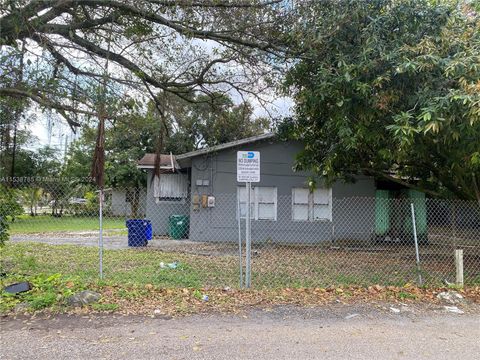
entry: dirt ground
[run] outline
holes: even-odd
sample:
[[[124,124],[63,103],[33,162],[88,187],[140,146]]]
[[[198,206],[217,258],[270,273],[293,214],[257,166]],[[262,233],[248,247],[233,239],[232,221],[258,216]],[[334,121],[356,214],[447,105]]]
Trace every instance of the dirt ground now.
[[[183,359],[439,359],[477,359],[480,352],[480,312],[477,307],[461,315],[448,313],[441,308],[430,305],[413,304],[399,313],[392,313],[388,304],[348,305],[335,304],[330,306],[307,308],[291,306],[281,306],[270,308],[252,308],[236,315],[207,314],[178,318],[159,316],[130,316],[108,315],[97,316],[61,315],[48,318],[5,318],[1,320],[0,358],[5,359]]]

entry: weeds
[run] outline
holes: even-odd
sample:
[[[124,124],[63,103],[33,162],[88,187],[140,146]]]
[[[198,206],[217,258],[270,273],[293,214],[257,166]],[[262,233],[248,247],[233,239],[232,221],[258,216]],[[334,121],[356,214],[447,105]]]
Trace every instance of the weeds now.
[[[41,310],[41,309],[64,305],[67,298],[77,292],[86,288],[86,286],[78,277],[65,276],[57,273],[52,275],[40,274],[34,276],[16,275],[10,275],[1,282],[2,288],[7,284],[18,282],[26,281],[30,283],[32,289],[26,292],[15,294],[8,293],[2,290],[1,295],[0,312],[5,312],[12,309],[19,304],[25,304],[26,309],[31,310]]]

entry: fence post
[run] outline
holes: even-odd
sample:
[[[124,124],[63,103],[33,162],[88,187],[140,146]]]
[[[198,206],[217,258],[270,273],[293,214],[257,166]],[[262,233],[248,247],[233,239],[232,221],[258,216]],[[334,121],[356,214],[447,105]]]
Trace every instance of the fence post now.
[[[463,287],[464,283],[464,279],[463,260],[463,249],[456,249],[455,252],[455,256],[456,276],[456,285],[461,286]]]
[[[415,204],[411,203],[411,211],[413,230],[414,240],[415,244],[416,260],[417,270],[419,282],[419,285],[423,285],[423,282],[421,273],[421,269],[419,251],[417,235],[416,228],[415,212],[414,205]]]
[[[99,275],[100,279],[103,279],[103,206],[104,196],[103,189],[100,189],[99,192]]]
[[[239,256],[239,280],[240,288],[244,287],[243,286],[243,266],[242,245],[241,224],[241,216],[240,199],[237,199],[237,207],[238,227],[238,236]]]

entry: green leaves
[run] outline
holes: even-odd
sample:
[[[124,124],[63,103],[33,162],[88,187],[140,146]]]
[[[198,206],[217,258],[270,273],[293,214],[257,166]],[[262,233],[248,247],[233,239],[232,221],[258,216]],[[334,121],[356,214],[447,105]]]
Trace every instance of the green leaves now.
[[[396,1],[378,0],[370,2],[354,0],[349,2],[328,1],[320,3],[308,2],[309,15],[305,15],[305,21],[315,27],[316,38],[309,38],[308,32],[301,40],[302,46],[307,49],[303,58],[289,71],[285,85],[288,93],[293,94],[296,101],[296,117],[289,127],[296,138],[303,140],[306,145],[303,154],[298,157],[297,168],[314,170],[331,178],[346,178],[358,172],[379,174],[396,172],[400,176],[412,179],[426,190],[471,199],[476,196],[471,189],[478,171],[468,159],[473,159],[480,150],[480,22],[478,13],[471,11],[467,3],[461,6],[446,0],[433,3],[429,1]]]

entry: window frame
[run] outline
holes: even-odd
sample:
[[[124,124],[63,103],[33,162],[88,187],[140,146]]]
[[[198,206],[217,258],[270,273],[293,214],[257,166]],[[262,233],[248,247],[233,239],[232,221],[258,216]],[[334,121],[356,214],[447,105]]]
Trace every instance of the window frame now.
[[[178,176],[183,178],[183,182],[184,182],[183,186],[185,187],[185,193],[180,196],[176,197],[154,197],[155,204],[185,204],[188,197],[189,187],[188,179],[187,179],[183,173],[171,173],[173,174],[167,173],[169,174],[160,174],[160,180],[158,181],[162,181],[162,178],[165,179],[165,175],[173,175]],[[152,181],[152,186],[154,189],[155,185],[156,177],[155,175]],[[155,190],[152,191],[155,193]]]
[[[256,186],[251,188],[251,194],[254,200],[250,202],[253,207],[251,214],[251,220],[260,221],[277,221],[277,216],[278,210],[277,212],[278,202],[278,190],[276,186]],[[266,204],[273,204],[274,209],[273,214],[273,218],[260,218],[259,213],[259,204],[264,204],[259,201],[259,193],[261,188],[268,188],[273,189],[273,203],[264,203]],[[241,189],[245,189],[245,186],[237,186],[237,220],[240,215],[240,219],[246,219],[246,216],[241,215],[240,197],[240,193]]]
[[[297,222],[332,222],[333,214],[332,187],[324,188],[320,188],[324,190],[328,190],[328,217],[315,219],[314,216],[315,212],[314,211],[315,207],[314,196],[314,191],[319,189],[319,188],[313,189],[314,190],[303,187],[292,187],[291,204],[291,217],[292,221]],[[299,203],[295,203],[295,189],[301,189],[308,190],[308,219],[295,219],[294,213],[294,207],[297,205],[304,205]],[[317,205],[322,205],[321,203]]]

